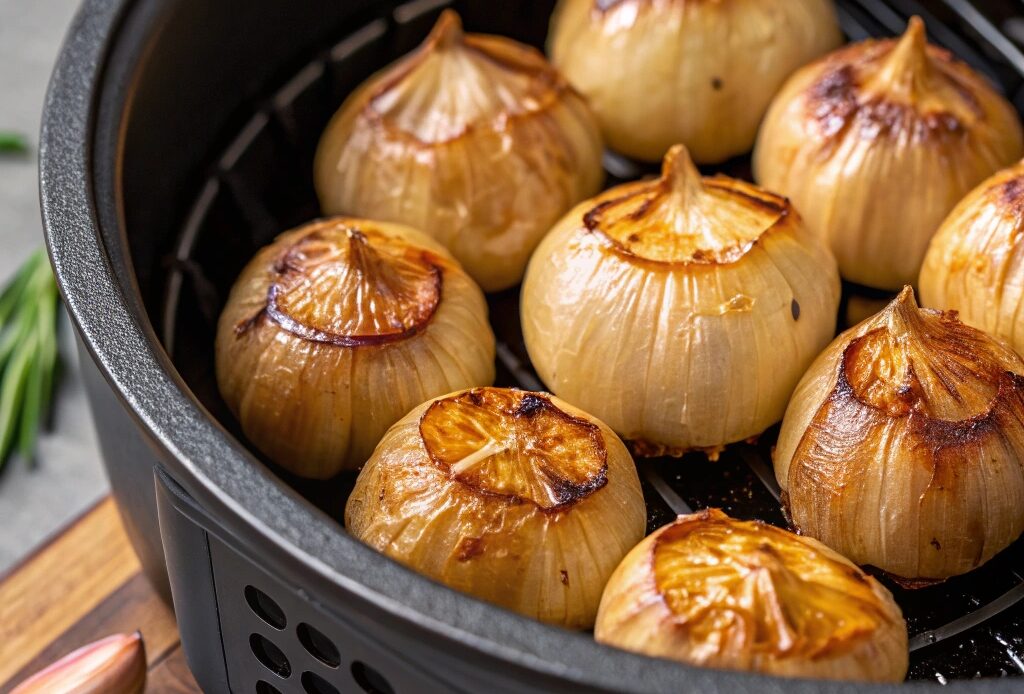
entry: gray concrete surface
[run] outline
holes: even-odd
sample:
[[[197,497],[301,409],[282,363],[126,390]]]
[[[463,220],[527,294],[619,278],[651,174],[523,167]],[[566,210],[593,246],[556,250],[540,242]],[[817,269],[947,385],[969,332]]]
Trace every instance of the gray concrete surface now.
[[[12,130],[28,135],[33,151],[26,157],[0,157],[0,279],[6,279],[33,249],[43,244],[38,204],[36,151],[41,108],[51,68],[62,39],[78,4],[77,0],[0,0],[0,130]],[[65,318],[61,327],[64,376],[57,396],[53,431],[41,437],[38,461],[33,469],[15,456],[0,475],[0,574],[42,541],[101,497],[107,488],[77,366],[70,326]]]

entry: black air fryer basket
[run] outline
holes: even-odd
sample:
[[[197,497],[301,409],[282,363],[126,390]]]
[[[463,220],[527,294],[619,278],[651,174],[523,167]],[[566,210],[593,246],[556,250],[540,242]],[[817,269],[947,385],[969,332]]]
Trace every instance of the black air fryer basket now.
[[[469,30],[503,34],[542,47],[553,1],[485,2],[334,0],[85,0],[58,61],[46,105],[41,148],[41,187],[47,239],[64,296],[77,327],[97,430],[119,508],[149,577],[173,600],[188,661],[199,684],[208,692],[376,692],[556,690],[577,689],[709,692],[856,692],[896,688],[779,679],[694,668],[621,652],[595,644],[590,636],[552,628],[477,601],[421,577],[351,539],[338,524],[352,476],[315,484],[292,478],[252,454],[216,391],[212,353],[215,322],[228,288],[248,257],[280,231],[319,215],[312,185],[312,154],[322,128],[346,95],[367,76],[420,43],[443,7],[455,6]],[[1019,541],[979,570],[933,587],[908,592],[889,584],[904,610],[911,634],[910,688],[935,687],[935,681],[968,692],[1024,692],[1024,541]],[[1001,31],[1024,6],[1010,0],[839,0],[841,24],[851,40],[899,33],[912,13],[924,17],[931,37],[990,77],[1019,108],[1024,107],[1024,56]],[[769,457],[773,431],[758,445],[733,446],[716,464],[697,457],[641,463],[650,531],[687,510],[718,505],[734,516],[783,523]],[[491,296],[491,315],[499,341],[499,384],[538,388],[519,333],[517,293]],[[627,161],[607,157],[611,181],[649,173]],[[742,176],[747,162],[736,161],[723,168]]]

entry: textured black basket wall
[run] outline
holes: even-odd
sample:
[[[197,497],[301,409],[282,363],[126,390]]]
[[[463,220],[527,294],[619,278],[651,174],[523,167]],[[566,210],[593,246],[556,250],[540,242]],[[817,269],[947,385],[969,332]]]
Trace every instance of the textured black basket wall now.
[[[267,0],[242,3],[89,1],[56,76],[44,132],[43,189],[49,238],[57,271],[88,350],[101,368],[90,376],[89,388],[115,493],[150,575],[162,581],[164,551],[187,655],[198,679],[208,691],[266,692],[398,691],[592,687],[714,691],[859,691],[865,687],[800,683],[696,670],[619,653],[593,645],[587,637],[541,627],[438,587],[350,542],[307,502],[338,519],[353,478],[310,484],[254,462],[235,442],[241,435],[217,394],[212,369],[213,327],[227,290],[247,258],[276,233],[318,215],[310,174],[313,149],[327,119],[352,87],[420,42],[442,8],[454,3],[470,30],[500,33],[541,46],[553,2],[307,2],[298,13],[292,3]],[[911,678],[935,681],[1022,674],[1024,645],[1024,543],[1019,542],[976,573],[916,593],[894,589],[914,634]],[[767,454],[774,432],[756,446],[736,446],[714,465],[698,457],[641,464],[651,530],[688,509],[716,505],[737,516],[783,523]],[[852,40],[900,31],[910,13],[924,15],[932,37],[990,76],[1021,107],[1024,58],[971,4],[957,0],[927,1],[839,1],[843,27]],[[515,291],[491,297],[491,310],[499,340],[499,382],[538,388],[520,336]],[[78,173],[87,184],[78,191],[97,218],[70,211],[67,176]],[[650,172],[611,155],[605,161],[612,181]],[[98,72],[80,53],[110,51],[100,87],[86,94]],[[159,528],[149,485],[156,466]],[[76,99],[89,103],[82,122],[74,121]],[[743,176],[745,160],[721,168]],[[106,282],[113,291],[110,306],[100,300]],[[1003,2],[984,7],[991,17],[1003,11]],[[81,250],[98,239],[95,258]],[[1000,689],[992,680],[968,688]]]

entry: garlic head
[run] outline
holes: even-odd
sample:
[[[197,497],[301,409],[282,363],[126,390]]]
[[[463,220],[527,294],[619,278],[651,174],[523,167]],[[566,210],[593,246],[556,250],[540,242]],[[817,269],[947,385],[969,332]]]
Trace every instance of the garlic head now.
[[[659,161],[673,144],[684,143],[698,163],[716,163],[751,150],[759,125],[773,96],[794,70],[839,45],[842,40],[832,0],[744,0],[724,2],[681,0],[561,0],[553,16],[549,52],[555,65],[587,97],[601,125],[607,144],[623,154],[647,161]]]
[[[916,280],[931,236],[958,201],[980,181],[1024,155],[1024,135],[1015,109],[981,76],[947,52],[927,43],[923,21],[915,17],[899,40],[870,40],[845,47],[793,74],[775,99],[761,128],[753,162],[757,182],[790,198],[812,230],[828,240],[844,278],[874,288],[894,291]]]
[[[922,303],[931,308],[956,310],[961,321],[1008,342],[1018,354],[1024,354],[1024,161],[994,175],[969,194],[951,213],[932,240],[921,271],[919,282]]]
[[[602,643],[652,656],[678,660],[695,665],[798,677],[885,682],[902,682],[908,667],[908,635],[901,612],[888,590],[843,557],[813,539],[800,536],[763,523],[734,520],[715,508],[681,517],[651,534],[629,553],[611,577],[603,595],[594,635]]]
[[[331,214],[343,213],[408,224],[422,230],[443,243],[485,291],[501,290],[519,282],[530,254],[549,227],[574,204],[597,191],[603,181],[602,145],[597,125],[585,102],[536,50],[506,38],[463,33],[457,14],[445,11],[422,47],[375,75],[348,98],[330,122],[321,138],[315,161],[315,185],[324,212]]]
[[[646,511],[635,467],[625,445],[601,422],[555,397],[513,389],[478,388],[445,396],[417,407],[389,430],[359,476],[345,510],[346,527],[353,536],[420,573],[479,598],[551,624],[580,629],[592,627],[605,582],[623,556],[644,536]]]
[[[787,410],[774,456],[775,472],[783,491],[793,525],[859,564],[873,565],[912,585],[939,580],[977,568],[1016,539],[1024,529],[1024,361],[993,338],[958,321],[956,314],[919,309],[908,286],[884,311],[840,335],[815,362],[798,387]]]
[[[220,392],[250,441],[279,465],[304,477],[323,478],[361,466],[387,428],[422,400],[459,388],[493,382],[495,346],[482,293],[443,247],[422,233],[405,226],[339,217],[313,222],[283,234],[257,254],[237,279],[219,322],[216,343],[216,370]]]
[[[744,182],[723,177],[702,179],[681,145],[667,155],[661,179],[627,184],[605,192],[568,213],[541,243],[528,268],[521,297],[522,332],[533,364],[550,390],[598,416],[645,455],[678,454],[694,449],[707,449],[713,454],[723,445],[753,437],[781,418],[788,398],[804,370],[833,336],[840,285],[833,258],[820,240],[805,230],[787,201]]]

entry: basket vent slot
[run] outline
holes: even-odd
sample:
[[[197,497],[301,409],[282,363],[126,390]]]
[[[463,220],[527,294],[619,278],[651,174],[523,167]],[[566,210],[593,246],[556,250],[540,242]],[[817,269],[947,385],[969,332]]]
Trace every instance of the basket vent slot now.
[[[300,623],[297,629],[297,635],[304,648],[316,659],[329,667],[334,668],[338,667],[341,662],[339,650],[331,640],[320,631],[305,623]]]
[[[287,678],[291,676],[291,666],[289,661],[282,650],[267,638],[259,634],[253,633],[249,640],[252,653],[263,666],[280,677]]]
[[[337,688],[315,673],[308,671],[302,674],[301,681],[303,688],[307,694],[340,694]]]
[[[385,677],[371,667],[360,661],[356,661],[352,663],[351,670],[352,675],[356,683],[368,694],[394,694],[394,690]]]
[[[268,625],[278,630],[283,630],[287,624],[287,618],[281,607],[271,598],[262,591],[248,584],[244,591],[246,601],[253,612]]]

